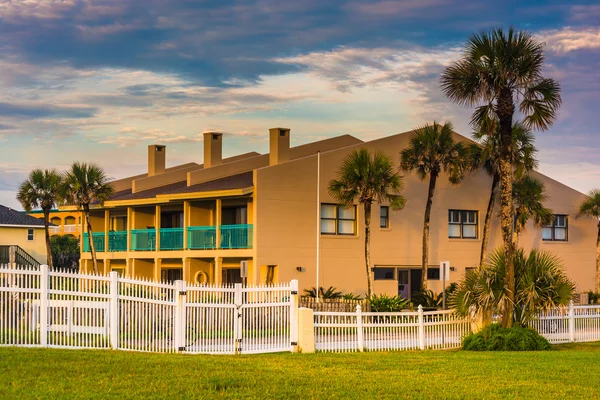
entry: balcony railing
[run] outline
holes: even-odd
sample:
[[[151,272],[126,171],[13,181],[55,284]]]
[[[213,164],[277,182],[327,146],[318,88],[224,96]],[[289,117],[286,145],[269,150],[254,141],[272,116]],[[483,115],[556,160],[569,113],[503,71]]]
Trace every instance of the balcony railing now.
[[[60,234],[61,232],[61,227],[59,226],[48,226],[49,234]]]
[[[160,228],[160,250],[183,250],[183,228]]]
[[[216,226],[192,226],[188,228],[188,240],[187,249],[216,249]]]
[[[63,232],[66,233],[77,233],[79,230],[79,225],[75,224],[71,224],[67,225],[63,225]]]
[[[120,252],[127,251],[127,231],[110,231],[109,234],[109,252]]]
[[[93,237],[94,248],[96,252],[104,252],[105,250],[105,236],[104,232],[93,232],[92,239]],[[88,233],[84,233],[84,252],[90,252],[89,244]]]
[[[139,229],[137,230],[131,230],[131,251],[152,251],[156,250],[156,229]]]
[[[253,226],[250,224],[237,224],[235,225],[221,225],[220,228],[221,239],[220,248],[225,249],[243,249],[252,248],[252,232]]]

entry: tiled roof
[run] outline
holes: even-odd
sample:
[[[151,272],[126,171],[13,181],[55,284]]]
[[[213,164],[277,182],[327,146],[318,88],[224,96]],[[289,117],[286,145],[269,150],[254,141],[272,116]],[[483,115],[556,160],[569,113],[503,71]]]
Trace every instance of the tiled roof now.
[[[43,227],[44,223],[43,219],[33,217],[21,212],[12,209],[2,205],[0,205],[0,225],[18,225],[39,227],[39,226]]]

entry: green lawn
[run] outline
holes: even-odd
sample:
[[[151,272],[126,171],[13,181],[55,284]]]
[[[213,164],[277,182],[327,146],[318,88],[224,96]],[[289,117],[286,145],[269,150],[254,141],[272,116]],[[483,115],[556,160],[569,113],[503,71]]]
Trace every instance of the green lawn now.
[[[442,351],[342,354],[323,353],[311,354],[284,354],[244,356],[166,355],[100,350],[65,350],[0,347],[0,398],[222,398],[368,398],[569,398],[600,398],[600,343],[588,344],[556,346],[552,351],[533,353],[478,353],[459,351]]]

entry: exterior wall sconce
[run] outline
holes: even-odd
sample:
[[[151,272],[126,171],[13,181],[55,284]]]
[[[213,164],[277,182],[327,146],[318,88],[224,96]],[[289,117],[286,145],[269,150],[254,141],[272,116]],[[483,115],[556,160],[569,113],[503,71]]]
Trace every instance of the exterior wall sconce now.
[[[305,270],[303,267],[299,266],[297,268],[296,266],[296,270],[299,272],[304,272]]]

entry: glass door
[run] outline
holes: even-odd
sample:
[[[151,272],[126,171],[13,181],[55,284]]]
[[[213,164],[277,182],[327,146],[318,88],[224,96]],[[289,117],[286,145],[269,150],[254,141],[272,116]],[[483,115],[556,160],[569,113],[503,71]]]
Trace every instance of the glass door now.
[[[410,295],[410,290],[409,269],[398,269],[397,273],[398,285],[398,295],[403,298],[408,299]]]

